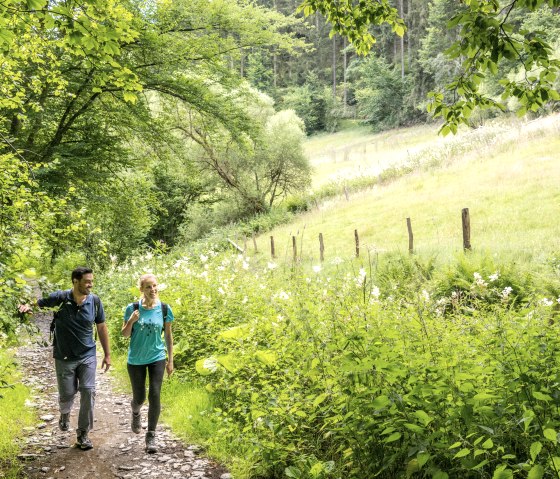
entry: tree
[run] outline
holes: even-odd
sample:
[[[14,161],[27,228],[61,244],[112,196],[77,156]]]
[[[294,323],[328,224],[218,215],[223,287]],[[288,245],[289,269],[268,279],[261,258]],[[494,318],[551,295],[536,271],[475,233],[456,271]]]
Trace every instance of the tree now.
[[[405,124],[411,115],[407,107],[407,99],[409,87],[406,79],[401,78],[401,72],[391,66],[383,59],[370,55],[364,60],[355,64],[351,72],[351,77],[355,77],[355,94],[361,116],[377,130],[394,128]]]
[[[560,5],[560,0],[516,0],[504,5],[495,0],[481,1],[467,0],[460,12],[449,21],[448,28],[459,28],[459,37],[446,52],[451,58],[461,60],[461,71],[445,88],[451,94],[446,97],[442,91],[429,93],[429,110],[434,116],[443,118],[442,133],[456,132],[460,123],[469,124],[469,118],[475,107],[506,109],[503,102],[509,98],[516,98],[520,103],[518,114],[522,115],[529,111],[537,111],[551,101],[560,101],[560,96],[553,86],[560,69],[560,60],[554,57],[554,49],[545,41],[542,32],[525,30],[517,23],[511,20],[515,11],[535,12],[545,5],[556,8]],[[332,25],[334,31],[348,37],[356,46],[357,53],[366,54],[375,40],[368,30],[368,26],[386,23],[399,35],[404,31],[402,21],[385,1],[362,0],[356,5],[350,0],[339,1],[331,0],[305,0],[300,8],[307,16],[318,10],[324,14]],[[482,93],[479,88],[486,74],[497,74],[499,61],[514,60],[523,74],[521,79],[502,79],[502,100],[496,100]]]
[[[307,160],[303,154],[302,143],[305,136],[303,122],[292,112],[275,112],[272,99],[264,94],[245,88],[240,88],[235,95],[237,103],[252,120],[251,127],[244,135],[236,137],[216,122],[202,116],[191,110],[179,111],[169,104],[175,114],[176,130],[198,147],[197,161],[201,170],[211,172],[220,179],[223,187],[235,194],[245,215],[261,213],[267,211],[279,198],[284,197],[290,192],[300,190],[310,183],[310,168]]]
[[[142,168],[147,159],[135,153],[140,150],[158,159],[172,143],[180,156],[183,148],[157,114],[161,98],[185,105],[202,117],[207,117],[231,132],[233,138],[242,136],[252,122],[230,99],[228,91],[235,89],[241,80],[237,72],[229,68],[245,48],[277,48],[292,51],[302,45],[301,41],[279,30],[296,21],[280,14],[243,1],[236,2],[179,0],[172,2],[147,3],[134,0],[84,1],[8,0],[0,4],[0,48],[3,54],[0,76],[0,126],[6,133],[1,148],[19,151],[20,157],[35,169],[35,177],[39,185],[52,196],[64,196],[71,184],[84,193],[71,204],[78,212],[84,208],[107,227],[104,217],[119,217],[119,207],[112,199],[115,189],[131,168]],[[125,244],[117,239],[120,235],[111,228],[116,247],[122,255]],[[146,180],[152,185],[157,179],[149,175]],[[128,236],[124,222],[121,237]],[[57,249],[63,243],[52,243]],[[146,235],[151,227],[143,228]]]

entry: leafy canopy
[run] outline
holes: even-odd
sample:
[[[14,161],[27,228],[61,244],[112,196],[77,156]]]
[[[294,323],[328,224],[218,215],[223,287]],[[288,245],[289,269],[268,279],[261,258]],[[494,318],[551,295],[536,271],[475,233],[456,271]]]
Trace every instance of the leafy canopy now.
[[[552,100],[560,100],[560,96],[553,86],[560,69],[560,60],[554,57],[554,50],[545,39],[545,32],[526,29],[515,18],[514,12],[534,12],[546,5],[552,8],[560,7],[560,0],[514,0],[505,4],[496,0],[466,0],[461,9],[448,23],[447,27],[459,30],[458,38],[446,52],[452,59],[459,59],[461,66],[460,71],[445,88],[449,94],[445,96],[443,92],[430,92],[429,97],[430,102],[428,109],[432,115],[443,119],[442,133],[456,132],[459,124],[469,124],[469,117],[476,107],[505,109],[504,101],[510,98],[518,99],[520,106],[517,113],[521,116],[530,111],[537,111]],[[345,36],[354,44],[359,55],[368,53],[375,40],[367,28],[371,25],[388,24],[399,36],[404,33],[403,21],[386,1],[362,0],[356,2],[349,0],[342,1],[330,0],[305,0],[299,8],[306,16],[316,12],[322,13],[332,25],[332,32]],[[500,101],[483,93],[480,88],[486,75],[496,75],[501,61],[514,61],[522,75],[516,79],[504,79],[500,81],[503,89]]]

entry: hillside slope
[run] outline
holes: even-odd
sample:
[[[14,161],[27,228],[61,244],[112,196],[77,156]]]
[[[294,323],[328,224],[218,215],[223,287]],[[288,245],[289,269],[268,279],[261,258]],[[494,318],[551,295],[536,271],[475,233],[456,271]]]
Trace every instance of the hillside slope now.
[[[506,124],[495,124],[443,139],[435,135],[426,143],[426,129],[417,129],[418,139],[405,130],[400,130],[415,153],[408,154],[408,164],[415,167],[414,172],[390,183],[372,188],[350,196],[348,201],[341,197],[324,202],[292,223],[275,229],[261,238],[260,242],[265,245],[273,235],[278,256],[292,257],[292,236],[297,237],[298,253],[302,258],[317,261],[319,256],[318,235],[322,232],[325,243],[325,260],[351,256],[355,254],[354,229],[358,231],[362,252],[408,251],[407,217],[411,218],[416,253],[434,254],[444,258],[462,249],[461,209],[470,209],[473,249],[508,258],[524,258],[529,261],[543,262],[560,249],[558,215],[560,211],[560,115],[554,115],[529,122],[512,121]],[[315,185],[325,181],[324,169],[328,166],[330,176],[341,174],[348,176],[348,162],[325,162],[324,150],[313,157],[313,149],[307,146],[313,164],[325,167],[316,176]],[[395,134],[392,141],[398,147],[392,152],[386,149],[386,156],[402,165],[402,149]],[[347,157],[352,157],[353,145],[375,144],[371,135],[362,142],[354,137],[347,147]],[[372,153],[370,165],[378,161]],[[363,172],[356,166],[356,176]],[[344,144],[335,147],[342,152]],[[360,160],[366,165],[367,155]]]

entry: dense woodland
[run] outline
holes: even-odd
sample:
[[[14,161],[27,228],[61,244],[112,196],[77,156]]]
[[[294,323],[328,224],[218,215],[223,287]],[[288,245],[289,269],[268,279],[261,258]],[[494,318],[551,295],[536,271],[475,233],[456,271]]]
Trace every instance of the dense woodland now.
[[[276,211],[280,222],[285,212],[304,208],[311,170],[301,146],[306,135],[335,130],[349,120],[369,124],[375,131],[443,118],[442,133],[455,132],[459,123],[475,126],[484,118],[505,111],[542,112],[555,107],[560,25],[557,2],[468,2],[413,0],[392,2],[272,1],[83,1],[6,0],[0,3],[0,48],[2,52],[0,80],[0,131],[1,137],[0,290],[3,298],[13,298],[26,263],[49,264],[80,261],[102,266],[146,247],[162,250],[203,236],[218,226],[246,220],[255,232],[267,227],[258,218]]]

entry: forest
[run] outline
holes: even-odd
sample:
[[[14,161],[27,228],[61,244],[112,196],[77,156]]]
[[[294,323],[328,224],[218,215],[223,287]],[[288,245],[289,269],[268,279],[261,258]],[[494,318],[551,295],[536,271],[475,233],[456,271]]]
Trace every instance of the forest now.
[[[422,125],[435,125],[442,137],[476,130],[489,122],[511,116],[533,120],[557,112],[559,101],[560,1],[346,0],[0,0],[0,345],[13,345],[30,319],[16,315],[17,304],[32,297],[35,288],[62,284],[75,265],[89,264],[103,279],[108,312],[119,318],[122,302],[131,301],[130,275],[153,269],[178,290],[169,294],[184,322],[178,329],[178,377],[213,396],[215,418],[224,432],[223,441],[238,445],[248,458],[237,477],[413,477],[513,477],[559,477],[560,460],[555,454],[557,421],[551,418],[559,398],[554,390],[560,365],[547,375],[536,373],[559,349],[554,327],[539,336],[538,329],[552,323],[558,309],[531,297],[532,293],[559,299],[557,259],[549,260],[553,272],[543,283],[481,258],[479,265],[458,259],[456,271],[424,287],[437,276],[430,258],[387,259],[383,264],[332,266],[332,278],[308,279],[298,265],[279,269],[273,261],[254,268],[247,258],[223,256],[231,247],[226,238],[263,235],[332,197],[408,174],[406,168],[340,184],[313,185],[315,171],[304,148],[309,140],[360,126],[373,133]],[[524,365],[501,349],[497,338],[524,345]],[[508,435],[505,424],[524,424],[523,439]],[[261,283],[275,292],[269,304],[255,284]],[[510,412],[501,400],[522,395]],[[7,386],[8,366],[0,371],[1,388]],[[206,291],[222,289],[224,304]],[[308,347],[298,370],[298,347]],[[112,331],[117,350],[122,349],[115,324]],[[511,456],[528,460],[515,470]],[[329,300],[321,305],[310,300],[326,294]],[[181,273],[175,279],[166,276],[167,269]],[[305,299],[290,303],[298,290]],[[350,438],[355,430],[364,430],[362,437]],[[280,395],[274,380],[287,389]],[[281,383],[284,372],[293,382]],[[449,318],[447,330],[438,320]],[[502,373],[495,385],[489,378]],[[189,299],[180,293],[191,288]]]

